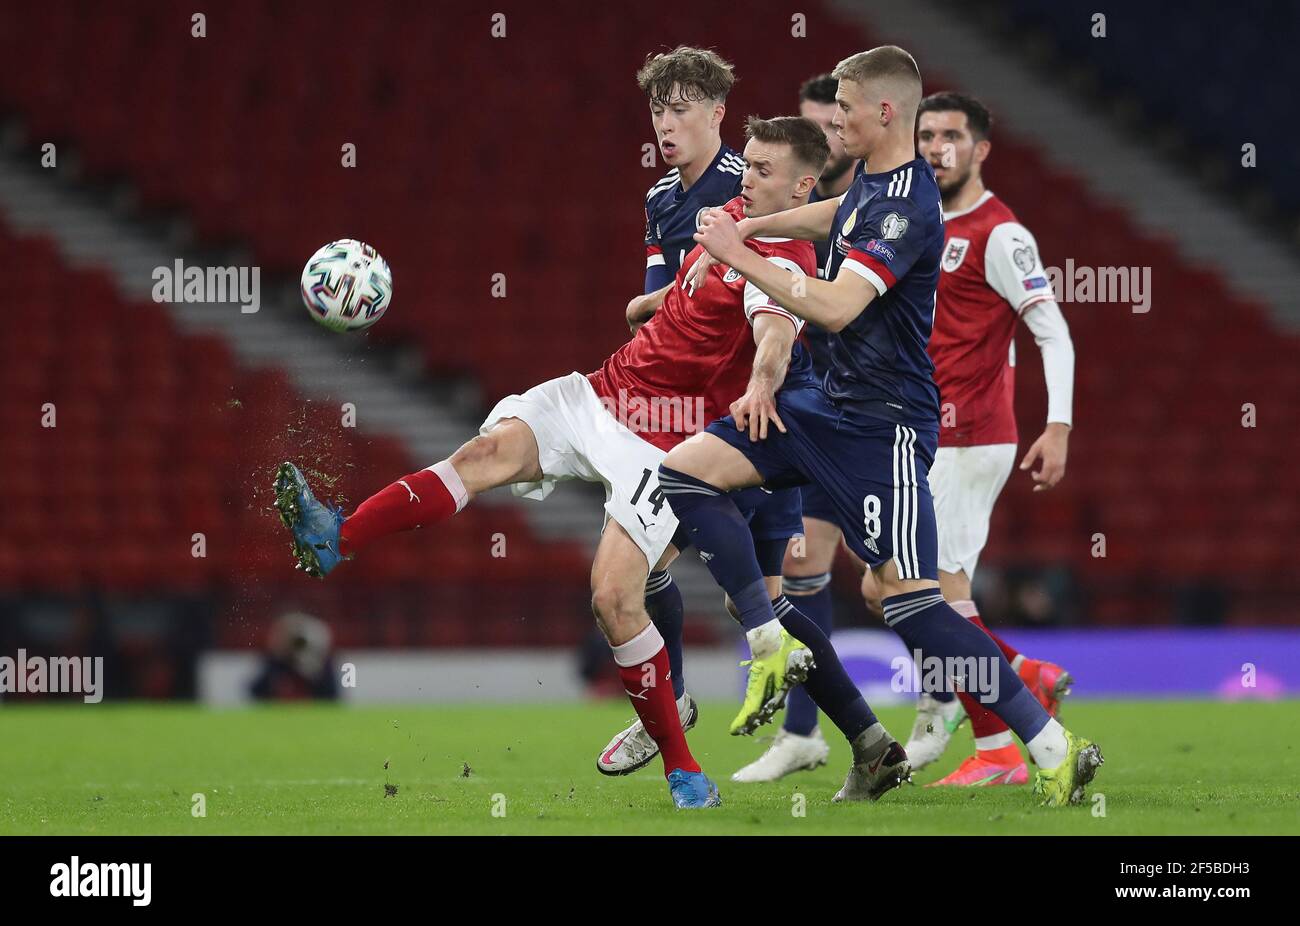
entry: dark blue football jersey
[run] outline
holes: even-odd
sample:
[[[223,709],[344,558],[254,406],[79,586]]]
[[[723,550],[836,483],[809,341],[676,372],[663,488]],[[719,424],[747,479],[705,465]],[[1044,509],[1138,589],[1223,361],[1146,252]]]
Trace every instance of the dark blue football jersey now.
[[[829,240],[813,242],[815,252],[817,260],[818,274],[819,278],[825,279],[830,246]],[[819,193],[815,185],[810,192],[807,201],[810,205],[824,200]]]
[[[809,321],[803,329],[803,340],[807,346],[809,357],[819,380],[830,364],[830,340],[833,335]],[[815,251],[819,278],[825,278],[830,245],[829,240],[813,242]],[[809,205],[822,200],[815,186],[808,198]]]
[[[688,190],[682,189],[678,169],[672,169],[648,191],[646,199],[646,266],[645,293],[656,291],[672,282],[684,258],[696,245],[693,236],[697,230],[699,215],[705,209],[722,206],[738,195],[745,164],[742,157],[724,143],[708,168]]]
[[[834,280],[842,272],[855,272],[873,285],[879,295],[847,326],[830,340],[830,359],[822,386],[835,403],[866,416],[918,428],[938,428],[939,396],[927,347],[933,323],[937,287],[944,244],[944,233],[940,195],[932,169],[926,160],[917,158],[887,173],[869,174],[861,163],[836,213],[830,234],[828,279]]]

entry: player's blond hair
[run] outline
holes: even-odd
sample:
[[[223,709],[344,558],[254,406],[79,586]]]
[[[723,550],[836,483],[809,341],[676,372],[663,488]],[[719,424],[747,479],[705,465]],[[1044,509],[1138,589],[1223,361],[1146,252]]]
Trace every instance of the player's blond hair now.
[[[685,46],[679,46],[669,52],[649,55],[636,76],[638,85],[653,103],[665,105],[672,101],[675,88],[682,98],[687,102],[710,101],[723,102],[735,81],[733,65],[711,50]]]
[[[848,80],[861,84],[865,84],[883,80],[898,84],[914,91],[918,103],[923,89],[918,65],[912,55],[900,47],[888,45],[855,54],[839,62],[830,75],[838,80]]]

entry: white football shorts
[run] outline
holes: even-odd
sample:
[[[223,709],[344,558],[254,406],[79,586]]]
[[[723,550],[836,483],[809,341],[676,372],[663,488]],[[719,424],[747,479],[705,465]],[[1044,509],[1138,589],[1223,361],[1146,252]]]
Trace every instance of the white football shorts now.
[[[933,497],[937,527],[939,570],[952,573],[964,572],[969,579],[973,577],[979,556],[987,540],[993,507],[1014,466],[1017,447],[1014,443],[964,447],[939,447],[929,474],[929,483]]]
[[[537,439],[543,481],[512,485],[514,495],[536,500],[545,499],[559,482],[571,479],[602,483],[606,489],[605,517],[616,521],[646,555],[649,570],[660,560],[679,524],[658,486],[658,468],[667,453],[638,436],[621,424],[596,394],[586,376],[577,372],[539,384],[522,393],[505,397],[492,409],[480,428],[480,435],[505,418],[518,418],[527,423]]]

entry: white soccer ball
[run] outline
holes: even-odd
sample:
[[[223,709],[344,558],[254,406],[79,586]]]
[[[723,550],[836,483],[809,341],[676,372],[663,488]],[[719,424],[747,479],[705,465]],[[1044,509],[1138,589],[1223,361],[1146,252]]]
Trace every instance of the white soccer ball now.
[[[393,284],[391,271],[387,263],[372,246],[353,239],[341,239],[327,244],[315,252],[305,265],[301,277],[301,292],[304,303],[315,320],[334,331],[362,330],[376,323],[386,311],[391,300]]]

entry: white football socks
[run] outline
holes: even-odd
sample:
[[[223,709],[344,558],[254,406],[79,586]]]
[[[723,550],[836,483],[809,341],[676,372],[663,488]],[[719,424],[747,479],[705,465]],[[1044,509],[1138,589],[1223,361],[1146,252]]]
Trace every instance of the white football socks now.
[[[1063,728],[1056,719],[1049,719],[1048,723],[1041,731],[1025,744],[1034,762],[1040,769],[1049,770],[1056,768],[1067,759],[1068,745]]]
[[[746,635],[754,659],[763,659],[778,651],[781,645],[782,626],[776,618],[754,629],[747,631]]]

